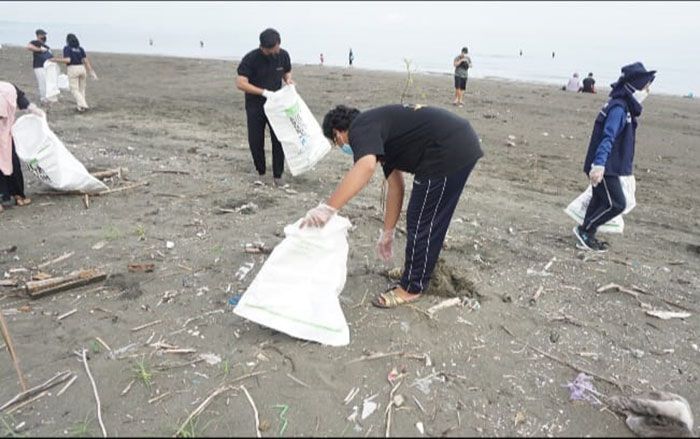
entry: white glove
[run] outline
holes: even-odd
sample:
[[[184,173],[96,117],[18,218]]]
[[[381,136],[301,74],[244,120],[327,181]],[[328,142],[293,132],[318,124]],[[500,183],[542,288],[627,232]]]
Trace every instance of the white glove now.
[[[395,234],[395,228],[390,230],[381,230],[379,238],[376,245],[376,250],[378,255],[381,260],[385,262],[389,262],[393,257],[393,245]]]
[[[322,228],[338,211],[338,210],[324,203],[320,203],[318,206],[308,211],[305,216],[299,228],[311,227],[315,227]]]
[[[41,52],[47,52],[48,50],[47,48],[42,46],[41,49],[40,47]]]
[[[33,103],[30,103],[30,104],[27,109],[30,113],[43,118],[46,119],[46,114],[43,110],[38,107]]]
[[[592,186],[595,187],[603,180],[605,169],[605,167],[600,165],[593,165],[589,173],[589,178]]]
[[[90,74],[92,79],[94,80],[98,80],[98,76],[96,74],[94,70],[91,70]]]
[[[268,99],[273,96],[273,92],[270,91],[265,89],[266,90],[263,90],[262,96]]]

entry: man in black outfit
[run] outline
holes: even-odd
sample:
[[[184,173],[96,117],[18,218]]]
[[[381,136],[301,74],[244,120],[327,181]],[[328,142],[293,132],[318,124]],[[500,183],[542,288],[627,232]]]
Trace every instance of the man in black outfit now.
[[[277,186],[283,185],[282,176],[284,169],[284,154],[281,144],[277,138],[264,112],[264,104],[269,96],[282,87],[282,81],[287,84],[292,84],[290,55],[286,51],[280,48],[281,39],[279,34],[276,30],[269,28],[260,33],[260,47],[246,54],[240,63],[237,70],[238,76],[236,82],[237,88],[245,93],[245,105],[247,118],[248,140],[255,167],[260,177],[264,176],[266,172],[266,166],[264,146],[265,125],[270,127],[272,146],[273,184]]]

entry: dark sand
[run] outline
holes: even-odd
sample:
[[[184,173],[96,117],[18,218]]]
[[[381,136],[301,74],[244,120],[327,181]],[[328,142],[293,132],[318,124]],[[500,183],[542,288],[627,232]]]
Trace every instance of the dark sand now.
[[[75,255],[42,271],[59,275],[83,267],[102,267],[114,276],[109,282],[32,301],[1,287],[0,298],[29,386],[40,384],[63,369],[75,372],[79,378],[61,397],[58,389],[2,419],[28,436],[77,435],[85,418],[89,435],[100,435],[91,385],[73,352],[84,347],[91,351],[89,364],[101,395],[104,422],[110,435],[133,436],[170,435],[213,390],[247,373],[265,372],[244,382],[260,412],[264,436],[277,436],[282,425],[276,404],[288,405],[286,435],[383,436],[390,388],[387,373],[405,367],[407,375],[398,391],[406,402],[392,417],[392,435],[420,435],[415,423],[423,422],[426,435],[630,436],[621,418],[584,402],[570,402],[566,385],[578,372],[524,346],[540,349],[624,386],[626,395],[656,389],[682,394],[696,410],[700,404],[698,330],[700,163],[698,101],[652,94],[646,102],[638,133],[636,165],[638,206],[626,219],[625,236],[607,236],[613,249],[604,256],[586,257],[573,246],[572,222],[561,210],[587,186],[581,166],[592,123],[606,96],[564,93],[556,87],[470,79],[463,109],[451,107],[451,76],[416,76],[408,101],[449,108],[469,119],[481,137],[486,154],[472,175],[452,223],[443,257],[456,272],[473,282],[482,299],[480,309],[452,308],[438,312],[432,321],[417,309],[378,310],[368,302],[389,283],[373,254],[381,222],[379,209],[380,175],[343,212],[357,227],[350,233],[349,278],[340,299],[352,332],[347,348],[331,348],[294,339],[235,317],[226,301],[249,284],[264,261],[264,256],[245,254],[242,246],[259,238],[271,247],[282,241],[282,229],[330,194],[351,163],[345,155],[332,150],[315,171],[288,180],[294,192],[251,184],[252,163],[247,145],[242,93],[234,89],[236,63],[95,53],[92,60],[101,80],[87,84],[91,112],[77,115],[67,91],[49,116],[51,128],[89,169],[127,167],[130,181],[149,181],[147,188],[92,198],[89,210],[77,196],[47,196],[33,175],[25,173],[33,205],[0,214],[0,274],[22,267],[29,269],[69,251]],[[336,103],[368,108],[399,101],[405,78],[403,74],[296,65],[293,71],[300,93],[319,120]],[[195,435],[255,435],[253,411],[242,390],[232,390],[216,398],[197,420]],[[675,310],[660,298],[694,309],[689,319],[663,321],[646,315],[634,297],[614,292],[597,294],[595,289],[610,282],[642,288],[652,294],[639,297],[654,308]],[[16,47],[0,50],[1,79],[15,82],[34,99],[36,94],[29,53]],[[6,351],[0,353],[0,405],[19,392],[19,384]],[[380,409],[356,424],[346,420],[363,399],[375,395]],[[154,371],[151,388],[137,381],[123,397],[139,360]],[[406,355],[347,364],[370,352],[428,354],[432,364]],[[224,362],[158,370],[156,366],[187,363],[208,352],[220,356]],[[149,340],[197,350],[195,354],[166,354],[144,343]],[[117,360],[93,341],[100,336],[113,350],[139,343]],[[154,273],[128,273],[128,262],[155,262]],[[217,208],[235,208],[250,201],[260,207],[250,214],[217,212]],[[595,378],[596,389],[607,395],[619,394],[617,387]],[[427,394],[414,385],[416,379],[436,374]],[[246,262],[256,263],[242,283],[233,274]],[[445,298],[428,296],[415,305],[424,310]],[[129,329],[157,320],[163,322],[135,333]],[[347,406],[342,402],[354,386],[360,391]],[[56,317],[75,308],[78,312],[58,322]],[[404,239],[400,234],[395,250],[400,258]],[[25,281],[31,273],[15,272],[12,277]],[[542,292],[534,306],[529,299],[541,286]],[[535,274],[556,257],[546,275]],[[182,169],[190,175],[157,172]],[[505,146],[512,134],[516,147]],[[17,252],[3,252],[14,244]]]

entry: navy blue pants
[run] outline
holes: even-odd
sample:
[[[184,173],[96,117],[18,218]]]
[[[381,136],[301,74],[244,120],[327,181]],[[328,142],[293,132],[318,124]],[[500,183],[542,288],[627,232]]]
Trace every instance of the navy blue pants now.
[[[434,268],[443,245],[447,230],[458,202],[471,172],[476,163],[474,163],[446,177],[432,178],[415,178],[407,210],[407,243],[405,253],[405,265],[400,284],[403,289],[411,293],[420,293],[427,289]]]
[[[5,176],[0,170],[0,197],[6,202],[11,200],[13,196],[17,195],[25,198],[23,175],[20,162],[15,150],[14,141],[12,147],[12,152],[13,174],[9,176]]]
[[[266,165],[264,145],[265,143],[265,127],[268,126],[270,131],[272,148],[272,155],[273,177],[278,179],[282,176],[284,169],[284,152],[281,143],[277,138],[264,112],[264,108],[261,104],[260,106],[246,107],[249,148],[251,152],[255,168],[260,175],[265,175],[266,171]]]
[[[592,198],[587,209],[582,228],[591,236],[595,236],[598,227],[606,223],[623,212],[626,207],[626,199],[618,176],[604,176],[603,180],[592,190]]]

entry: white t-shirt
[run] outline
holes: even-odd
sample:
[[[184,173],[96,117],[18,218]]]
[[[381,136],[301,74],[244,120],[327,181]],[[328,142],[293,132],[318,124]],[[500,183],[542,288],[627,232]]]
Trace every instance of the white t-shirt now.
[[[580,84],[579,79],[578,77],[574,77],[570,78],[565,90],[569,91],[578,92],[580,88]]]

